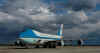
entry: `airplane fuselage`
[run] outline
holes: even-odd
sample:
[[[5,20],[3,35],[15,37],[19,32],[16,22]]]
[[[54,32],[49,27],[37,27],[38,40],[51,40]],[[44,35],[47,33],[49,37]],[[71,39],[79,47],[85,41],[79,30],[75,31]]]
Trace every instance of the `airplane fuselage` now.
[[[28,29],[24,32],[23,32],[20,34],[18,39],[17,39],[15,44],[18,45],[25,46],[27,44],[43,44],[44,46],[48,46],[45,44],[52,45],[52,43],[54,47],[56,45],[56,41],[63,39],[62,38],[62,30],[63,26],[62,24],[59,30],[57,35],[53,35],[39,32],[35,30],[29,29]]]

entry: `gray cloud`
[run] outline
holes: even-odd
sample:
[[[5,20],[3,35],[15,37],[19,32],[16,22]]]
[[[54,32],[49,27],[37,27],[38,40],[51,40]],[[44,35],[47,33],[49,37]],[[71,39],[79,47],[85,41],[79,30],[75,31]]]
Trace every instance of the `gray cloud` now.
[[[6,4],[3,5],[0,9],[0,34],[3,35],[1,40],[5,40],[8,39],[6,40],[15,39],[17,36],[18,38],[19,33],[23,31],[24,29],[28,27],[33,28],[37,30],[45,33],[56,34],[57,32],[57,25],[55,24],[65,24],[64,27],[64,33],[65,39],[79,39],[81,35],[86,34],[84,35],[88,35],[88,33],[97,32],[96,30],[98,29],[99,31],[99,12],[94,12],[91,16],[87,16],[86,12],[83,11],[86,10],[95,8],[95,0],[75,0],[77,1],[72,0],[70,1],[69,6],[71,6],[67,8],[69,8],[69,9],[66,10],[69,11],[65,14],[57,15],[56,13],[49,11],[51,10],[47,8],[49,8],[48,5],[37,0],[8,0]],[[70,8],[70,7],[72,7],[73,9],[72,11]],[[71,1],[74,1],[73,4]],[[12,38],[7,38],[7,37],[11,37]],[[38,25],[39,24],[41,25]]]
[[[97,3],[100,4],[100,0],[96,0]]]
[[[94,12],[92,16],[89,16],[89,20],[87,20],[91,23],[98,23],[100,20],[99,16],[100,17],[99,13],[100,15],[100,11],[95,11],[97,12]]]
[[[70,6],[71,9],[77,11],[84,10],[88,11],[86,10],[92,10],[90,9],[96,8],[96,0],[67,0],[70,2],[66,2],[69,4],[64,4],[65,8],[69,8]]]
[[[5,40],[14,39],[19,36],[17,35],[26,28],[30,28],[29,27],[31,28],[35,25],[39,24],[43,24],[44,26],[44,23],[50,23],[54,21],[55,20],[54,16],[55,18],[55,14],[49,11],[48,7],[44,4],[41,2],[37,0],[8,0],[0,9],[0,30],[1,28],[0,33],[1,34],[3,35],[1,37],[3,38],[0,40]],[[13,38],[7,38],[8,36],[11,37]],[[38,29],[38,26],[37,27]]]

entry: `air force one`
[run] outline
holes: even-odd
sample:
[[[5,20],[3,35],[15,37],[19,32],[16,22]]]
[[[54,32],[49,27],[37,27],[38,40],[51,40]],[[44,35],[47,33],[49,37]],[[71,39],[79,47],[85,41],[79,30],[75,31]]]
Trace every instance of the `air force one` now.
[[[60,24],[58,28],[58,30],[57,35],[54,35],[42,33],[37,31],[33,29],[28,29],[24,32],[23,32],[19,35],[19,39],[18,37],[15,43],[16,47],[17,46],[27,47],[31,45],[35,45],[37,47],[41,46],[40,45],[46,48],[48,47],[49,48],[56,48],[57,45],[62,45],[63,46],[64,45],[62,31],[63,33],[63,24]]]

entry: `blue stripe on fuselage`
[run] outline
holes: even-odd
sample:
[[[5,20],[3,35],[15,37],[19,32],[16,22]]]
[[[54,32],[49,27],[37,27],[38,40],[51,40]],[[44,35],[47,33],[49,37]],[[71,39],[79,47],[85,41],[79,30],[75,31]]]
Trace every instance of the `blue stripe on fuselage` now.
[[[32,30],[31,29],[27,29],[26,31],[21,33],[20,36],[20,38],[38,38],[40,37],[36,36],[36,34],[32,32]]]
[[[33,29],[27,29],[26,31],[21,33],[19,37],[20,38],[36,38],[47,39],[51,39],[60,40],[60,38],[54,38],[42,37],[36,35],[32,30]]]

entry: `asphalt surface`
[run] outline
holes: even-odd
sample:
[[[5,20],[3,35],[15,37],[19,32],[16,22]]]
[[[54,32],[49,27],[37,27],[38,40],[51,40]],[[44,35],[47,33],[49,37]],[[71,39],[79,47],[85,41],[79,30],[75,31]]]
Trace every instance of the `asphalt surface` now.
[[[17,48],[9,46],[0,46],[0,53],[100,53],[100,46],[90,46],[86,47],[88,46],[82,47],[77,47],[67,46],[63,48],[54,48],[56,49],[52,48],[35,48],[29,49],[21,48]]]

